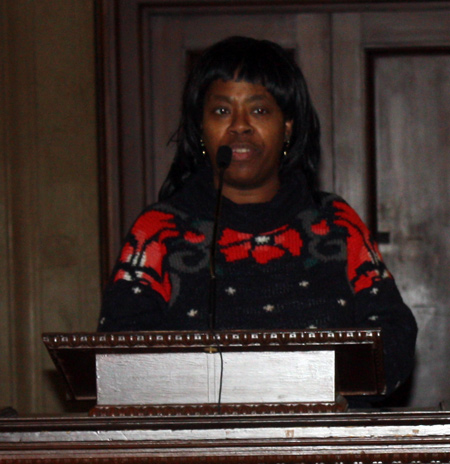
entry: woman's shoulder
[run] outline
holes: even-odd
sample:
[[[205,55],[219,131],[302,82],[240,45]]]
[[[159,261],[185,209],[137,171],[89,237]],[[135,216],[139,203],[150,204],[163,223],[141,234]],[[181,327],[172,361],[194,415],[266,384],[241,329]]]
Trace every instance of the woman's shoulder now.
[[[145,235],[151,235],[163,229],[174,228],[176,224],[183,220],[184,213],[178,209],[178,208],[167,201],[162,201],[151,204],[145,207],[136,218],[130,230],[133,235],[140,234],[145,232]]]
[[[174,238],[195,233],[203,233],[210,223],[210,219],[205,212],[200,210],[193,205],[190,206],[186,198],[181,194],[177,194],[169,198],[149,205],[143,209],[133,224],[129,232],[132,236],[141,238],[143,240],[148,240],[156,237],[164,239],[172,237]]]
[[[341,226],[347,226],[349,223],[362,229],[366,229],[366,226],[357,212],[346,200],[339,195],[334,193],[319,191],[314,198],[320,215],[326,217],[336,225]]]
[[[318,209],[324,212],[336,213],[344,208],[353,211],[357,214],[344,198],[339,195],[335,193],[324,191],[319,191],[314,194],[315,202],[316,206],[317,204]]]
[[[326,191],[317,191],[315,195],[316,202],[319,206],[323,207],[332,206],[334,202],[342,203],[344,204],[348,204],[341,196],[335,193],[330,192]]]

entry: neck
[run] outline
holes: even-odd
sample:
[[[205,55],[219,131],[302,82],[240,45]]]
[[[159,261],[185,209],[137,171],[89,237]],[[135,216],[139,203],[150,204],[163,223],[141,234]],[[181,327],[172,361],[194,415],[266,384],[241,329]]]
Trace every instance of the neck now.
[[[222,192],[223,196],[235,203],[238,204],[263,203],[271,201],[277,193],[280,187],[279,179],[276,179],[275,181],[265,185],[263,187],[249,188],[236,187],[236,186],[224,184]]]

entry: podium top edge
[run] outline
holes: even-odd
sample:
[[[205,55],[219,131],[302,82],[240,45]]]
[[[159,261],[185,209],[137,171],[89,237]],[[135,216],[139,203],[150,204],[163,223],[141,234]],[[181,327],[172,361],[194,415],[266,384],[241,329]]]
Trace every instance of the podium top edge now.
[[[304,330],[237,330],[217,331],[213,333],[209,331],[157,331],[135,332],[107,332],[49,333],[42,333],[42,340],[49,350],[69,348],[74,349],[103,349],[146,348],[164,348],[191,349],[196,347],[200,348],[217,345],[224,348],[257,347],[273,349],[287,347],[295,347],[299,348],[314,345],[323,349],[330,345],[334,346],[343,344],[364,343],[378,345],[381,339],[381,329],[308,329]]]

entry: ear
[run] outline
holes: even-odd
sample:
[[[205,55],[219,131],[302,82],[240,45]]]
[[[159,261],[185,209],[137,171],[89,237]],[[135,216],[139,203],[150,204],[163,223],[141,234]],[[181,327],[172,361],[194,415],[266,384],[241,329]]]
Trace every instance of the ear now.
[[[288,120],[290,121],[285,121],[285,139],[286,141],[290,140],[292,133],[293,124],[293,120]]]

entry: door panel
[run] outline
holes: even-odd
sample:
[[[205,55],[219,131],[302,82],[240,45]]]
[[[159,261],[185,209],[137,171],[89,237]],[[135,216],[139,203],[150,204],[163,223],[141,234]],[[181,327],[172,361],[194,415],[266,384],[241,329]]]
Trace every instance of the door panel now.
[[[412,395],[414,404],[436,406],[437,401],[450,398],[450,345],[449,341],[450,327],[450,227],[450,178],[449,174],[450,154],[450,54],[434,54],[429,50],[426,55],[382,55],[375,59],[374,71],[375,81],[375,131],[377,178],[377,217],[378,229],[389,233],[390,243],[381,246],[382,253],[395,276],[402,295],[415,314],[420,329],[417,354],[417,368],[414,377]]]

